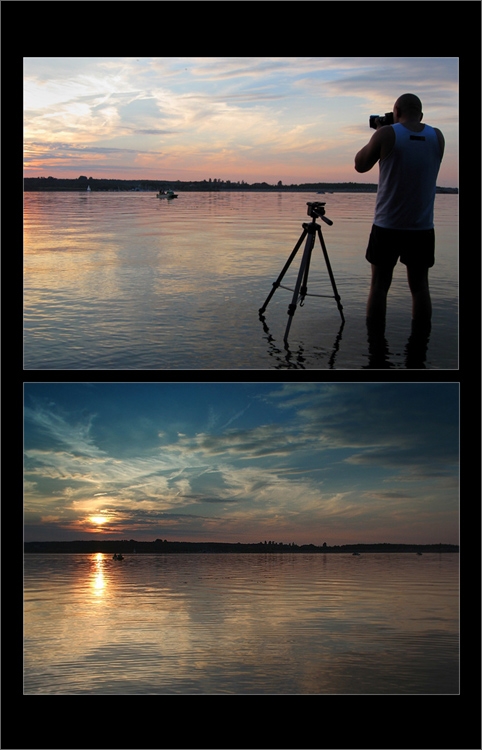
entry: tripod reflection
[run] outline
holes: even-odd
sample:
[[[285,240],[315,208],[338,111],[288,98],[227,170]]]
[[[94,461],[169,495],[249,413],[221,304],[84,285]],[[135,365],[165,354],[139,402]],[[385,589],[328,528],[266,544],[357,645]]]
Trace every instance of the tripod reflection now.
[[[264,316],[260,314],[259,318],[263,325],[263,329],[267,336],[267,340],[269,345],[268,354],[278,362],[274,369],[307,369],[307,359],[304,355],[304,347],[300,344],[296,352],[291,351],[285,339],[283,349],[278,346],[268,327]],[[344,325],[344,320],[341,325],[332,348],[331,353],[328,358],[328,369],[334,369],[336,357],[340,347]],[[320,355],[320,358],[327,356],[328,350],[324,350]],[[311,357],[316,356],[316,353],[310,352]]]

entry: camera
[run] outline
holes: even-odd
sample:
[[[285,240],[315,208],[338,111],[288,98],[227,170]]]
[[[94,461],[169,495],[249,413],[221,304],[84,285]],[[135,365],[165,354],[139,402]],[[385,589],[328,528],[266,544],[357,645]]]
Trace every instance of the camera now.
[[[325,213],[324,205],[325,207],[326,203],[324,202],[311,202],[307,203],[308,208],[307,211],[307,215],[312,217],[321,218]]]
[[[384,116],[376,115],[371,115],[369,118],[369,124],[370,128],[377,129],[377,125],[376,120],[379,119],[379,124],[383,126],[386,125],[392,125],[394,122],[393,116],[393,112],[388,112]]]

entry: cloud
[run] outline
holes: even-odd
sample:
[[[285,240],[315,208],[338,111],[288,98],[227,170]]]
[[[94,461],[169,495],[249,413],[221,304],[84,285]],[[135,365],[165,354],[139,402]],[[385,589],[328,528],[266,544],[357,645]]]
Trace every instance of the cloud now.
[[[413,495],[409,493],[396,490],[392,490],[390,491],[374,491],[363,493],[363,499],[376,500],[380,500],[384,502],[396,501],[403,500],[413,500]]]
[[[285,456],[291,454],[296,448],[300,448],[302,442],[307,442],[301,437],[297,440],[295,436],[287,427],[270,424],[248,429],[232,429],[226,430],[221,434],[200,433],[193,437],[180,437],[178,442],[165,448],[169,451],[191,453],[214,456],[219,455],[235,457],[245,460],[278,456]]]
[[[129,156],[142,154],[161,155],[161,151],[144,150],[128,148],[105,147],[101,147],[61,142],[43,142],[33,141],[28,144],[28,152],[25,157],[26,161],[32,160],[45,153],[49,153],[49,159],[56,160],[70,159],[83,161],[86,156]]]
[[[95,415],[91,414],[78,415],[73,423],[68,419],[67,415],[60,410],[55,410],[51,408],[46,408],[39,403],[33,407],[25,406],[24,413],[26,422],[30,421],[39,432],[50,439],[55,444],[65,446],[76,455],[82,455],[94,458],[104,455],[103,451],[100,451],[94,443],[90,434],[92,425]]]
[[[141,170],[174,169],[174,178],[196,179],[209,177],[213,168],[225,179],[269,180],[272,173],[285,182],[314,181],[322,152],[325,172],[331,159],[339,181],[355,178],[352,161],[355,147],[368,129],[353,131],[353,123],[364,122],[372,111],[386,111],[397,96],[411,88],[422,97],[427,121],[434,116],[448,137],[443,169],[456,164],[456,121],[453,116],[458,110],[458,62],[456,58],[371,58],[290,57],[286,58],[25,58],[25,150],[37,156],[26,159],[26,170],[51,167],[50,156],[56,171],[65,167],[56,151],[36,151],[33,142],[84,144],[113,150],[104,152],[105,161],[91,161],[95,152],[68,151],[76,170],[78,157],[84,158],[84,169],[99,168],[99,177],[109,177],[107,170],[131,169],[129,154],[137,151],[147,157],[136,165]],[[168,162],[159,160],[159,143]]]
[[[152,128],[150,129],[136,129],[131,132],[136,135],[173,135],[177,132],[174,130],[168,130],[156,128]],[[154,153],[151,151],[147,151],[143,153]],[[162,152],[157,152],[160,153]]]
[[[317,529],[363,531],[417,513],[444,519],[446,526],[457,517],[458,483],[458,384],[364,384],[312,383],[206,385],[201,383],[184,387],[178,384],[98,384],[89,390],[71,386],[26,385],[25,430],[25,520],[38,528],[39,518],[53,520],[70,533],[89,534],[91,515],[102,513],[108,520],[102,532],[132,537],[137,529],[148,535],[167,536],[167,529],[204,538],[256,537],[276,528],[299,542]]]
[[[243,416],[250,407],[252,403],[249,403],[246,407],[237,413],[226,422],[220,429],[224,429],[230,425],[233,422],[237,420]]]
[[[318,439],[325,447],[354,449],[363,448],[363,453],[353,454],[349,460],[353,462],[367,462],[385,461],[392,465],[406,461],[409,456],[418,463],[424,460],[458,460],[458,384],[374,384],[367,386],[362,384],[285,384],[282,389],[271,393],[266,397],[280,409],[294,411],[302,425],[300,431],[305,438]]]

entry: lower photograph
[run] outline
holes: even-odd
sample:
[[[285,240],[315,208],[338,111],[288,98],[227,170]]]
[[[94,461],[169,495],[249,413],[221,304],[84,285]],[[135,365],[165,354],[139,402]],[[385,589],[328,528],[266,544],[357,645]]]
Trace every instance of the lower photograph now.
[[[62,694],[133,695],[452,695],[460,693],[459,494],[459,382],[353,382],[262,382],[126,383],[104,382],[24,383],[23,610],[23,695]]]

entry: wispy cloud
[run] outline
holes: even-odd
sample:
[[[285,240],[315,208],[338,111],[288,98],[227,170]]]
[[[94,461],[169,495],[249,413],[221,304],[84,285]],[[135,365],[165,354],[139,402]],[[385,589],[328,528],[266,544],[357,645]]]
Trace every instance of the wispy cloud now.
[[[104,514],[103,534],[166,536],[171,529],[181,530],[190,538],[251,539],[268,527],[295,540],[310,540],[324,529],[341,539],[345,533],[370,540],[380,527],[401,537],[410,518],[410,534],[431,536],[431,524],[439,536],[441,517],[452,538],[456,537],[458,489],[458,390],[456,384],[364,384],[200,385],[96,385],[94,389],[74,390],[72,385],[27,384],[25,414],[25,525],[52,529],[53,518],[66,533],[92,533],[92,514]]]
[[[353,168],[353,155],[371,135],[367,124],[369,114],[388,111],[399,94],[412,90],[423,99],[426,122],[431,121],[445,132],[447,147],[441,174],[453,181],[457,179],[458,62],[456,58],[380,58],[371,56],[363,58],[25,58],[25,126],[26,174],[68,167],[55,158],[55,143],[67,143],[71,148],[73,177],[78,177],[76,156],[82,156],[83,169],[97,177],[109,177],[123,168],[138,167],[140,177],[154,169],[171,172],[180,179],[208,179],[214,169],[218,178],[247,181],[281,179],[286,183],[308,181],[324,179],[355,182],[359,177]],[[96,149],[105,150],[106,161],[98,162]],[[52,151],[36,145],[52,143]],[[138,153],[133,163],[128,157]],[[148,153],[148,161],[139,157]],[[89,145],[82,154],[78,149]]]

